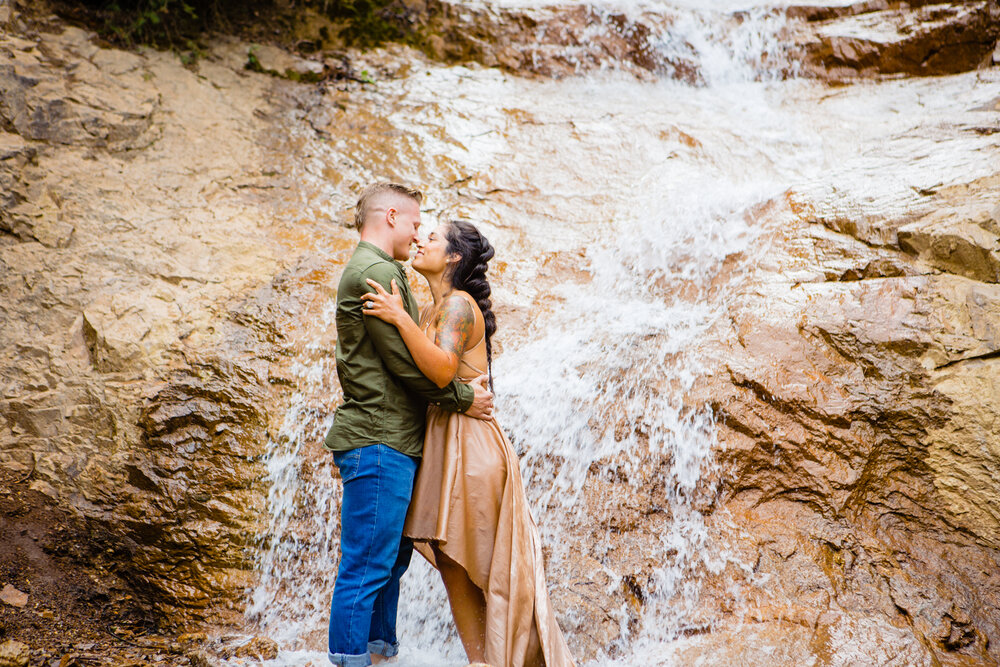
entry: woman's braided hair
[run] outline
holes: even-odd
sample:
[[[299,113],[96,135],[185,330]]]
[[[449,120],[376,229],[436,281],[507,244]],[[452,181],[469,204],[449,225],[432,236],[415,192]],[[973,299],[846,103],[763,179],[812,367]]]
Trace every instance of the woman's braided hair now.
[[[448,255],[456,254],[461,257],[451,268],[450,279],[453,287],[466,292],[474,299],[482,312],[484,318],[489,380],[491,391],[493,387],[491,338],[497,327],[490,298],[491,288],[486,276],[489,260],[493,258],[495,251],[484,235],[471,223],[459,220],[449,221],[446,235]]]

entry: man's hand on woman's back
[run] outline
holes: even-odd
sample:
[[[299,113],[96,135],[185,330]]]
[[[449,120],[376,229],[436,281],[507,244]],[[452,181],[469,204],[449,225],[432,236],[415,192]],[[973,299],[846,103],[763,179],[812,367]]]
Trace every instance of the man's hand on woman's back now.
[[[493,395],[488,386],[488,376],[484,374],[479,376],[469,383],[474,392],[474,396],[473,403],[465,413],[466,415],[484,420],[489,420],[493,418]]]

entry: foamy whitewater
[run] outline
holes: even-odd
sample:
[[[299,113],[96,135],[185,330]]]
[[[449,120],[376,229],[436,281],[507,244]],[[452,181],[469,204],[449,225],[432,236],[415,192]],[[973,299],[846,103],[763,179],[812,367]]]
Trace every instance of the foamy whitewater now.
[[[698,61],[706,85],[696,87],[668,79],[649,84],[607,74],[557,81],[525,80],[491,69],[416,64],[407,78],[379,83],[369,95],[394,100],[386,120],[419,143],[409,149],[484,176],[469,183],[465,214],[483,228],[506,267],[495,286],[502,350],[495,361],[498,418],[518,450],[528,496],[545,545],[550,591],[563,580],[573,551],[610,552],[619,536],[592,526],[594,515],[612,514],[621,499],[584,497],[584,480],[595,471],[666,488],[663,527],[650,558],[663,564],[650,575],[650,591],[636,624],[625,602],[615,614],[620,638],[597,655],[577,656],[581,665],[665,666],[687,630],[713,621],[695,617],[703,576],[729,567],[747,574],[742,586],[756,583],[699,510],[713,495],[715,430],[711,410],[686,399],[706,374],[705,341],[731,295],[765,254],[769,229],[755,213],[760,206],[792,197],[834,210],[878,214],[904,209],[913,199],[912,183],[946,183],[957,162],[967,179],[981,147],[976,138],[933,141],[936,124],[962,122],[955,98],[967,109],[998,96],[998,82],[978,83],[974,75],[831,88],[801,79],[779,80],[767,64],[781,54],[780,31],[786,19],[771,6],[685,0],[681,2],[607,2],[605,8],[668,13],[676,19],[660,48]],[[249,633],[272,637],[283,649],[274,665],[326,665],[326,626],[338,557],[340,484],[319,447],[339,397],[331,350],[313,344],[296,364],[297,390],[268,456],[268,527],[255,556],[261,579],[248,600]],[[458,667],[466,664],[437,574],[416,556],[403,582],[399,635],[404,646],[399,667]],[[443,172],[439,184],[429,183],[427,221],[453,213]],[[605,564],[613,594],[620,588],[620,573]],[[730,15],[737,9],[749,12],[734,32]],[[334,327],[332,302],[321,325],[329,333]],[[505,193],[476,200],[479,187]],[[579,535],[595,535],[594,544],[578,545]],[[504,312],[517,315],[517,325],[502,320]],[[518,0],[492,4],[537,6]],[[649,462],[662,463],[650,477]],[[556,609],[572,619],[574,609]]]

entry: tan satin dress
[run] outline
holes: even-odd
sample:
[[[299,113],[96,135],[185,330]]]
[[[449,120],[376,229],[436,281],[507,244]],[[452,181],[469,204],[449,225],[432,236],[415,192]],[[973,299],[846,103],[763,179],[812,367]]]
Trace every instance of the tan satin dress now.
[[[423,456],[403,533],[415,541],[415,549],[437,568],[431,543],[466,570],[472,582],[484,592],[486,603],[486,659],[491,667],[571,667],[575,666],[553,612],[546,588],[539,534],[529,510],[515,452],[495,420],[485,421],[429,406]],[[459,378],[467,382],[482,374],[486,363],[485,340],[462,354],[458,371]],[[477,317],[477,330],[482,330],[482,316],[477,304],[468,297]],[[433,340],[435,332],[425,330]]]

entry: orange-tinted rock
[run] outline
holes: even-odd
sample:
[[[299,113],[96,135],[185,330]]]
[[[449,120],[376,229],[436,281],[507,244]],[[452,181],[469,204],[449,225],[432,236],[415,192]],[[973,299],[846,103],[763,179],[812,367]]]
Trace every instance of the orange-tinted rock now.
[[[996,540],[995,485],[987,480],[1000,472],[1000,452],[995,449],[996,412],[992,405],[1000,377],[1000,291],[989,274],[990,283],[965,278],[980,265],[934,260],[935,267],[955,273],[933,274],[917,259],[887,247],[858,246],[845,234],[838,243],[851,254],[829,252],[836,238],[810,232],[807,221],[785,231],[772,256],[778,265],[795,266],[798,261],[789,251],[805,239],[818,249],[820,276],[815,282],[765,281],[735,301],[732,329],[717,339],[733,341],[720,355],[729,376],[717,378],[711,397],[724,427],[722,458],[729,471],[721,506],[732,511],[741,525],[752,526],[759,570],[781,581],[769,604],[800,606],[825,619],[826,646],[834,649],[835,664],[850,664],[848,646],[835,637],[868,632],[862,628],[881,617],[916,637],[889,651],[913,652],[907,663],[991,664],[999,659],[993,638],[1000,632],[1000,618],[991,612],[1000,602],[1000,554]],[[985,220],[965,212],[991,196],[990,178],[938,197],[938,213],[913,223],[911,229],[936,229],[942,218]],[[864,267],[891,260],[897,268],[890,277],[863,278]],[[923,258],[907,234],[900,228],[900,246]],[[853,280],[843,282],[844,264],[853,255]],[[827,590],[830,599],[812,599],[816,590]]]
[[[800,56],[807,74],[836,80],[870,76],[903,74],[925,76],[957,73],[992,64],[992,55],[1000,34],[1000,7],[993,1],[980,2],[924,4],[918,3],[889,8],[888,3],[862,3],[834,12],[791,10],[791,16],[804,16],[814,22],[794,28]]]
[[[21,591],[6,583],[0,592],[0,602],[19,608],[23,608],[27,603],[29,598],[28,594]]]
[[[668,21],[663,17],[650,15],[637,20],[622,14],[611,14],[596,7],[585,5],[556,5],[539,9],[477,8],[449,2],[434,2],[429,5],[429,15],[422,30],[428,36],[425,50],[434,57],[449,61],[474,61],[489,66],[499,66],[512,71],[559,77],[607,68],[624,70],[645,78],[684,63],[669,63],[655,48],[656,35],[666,29]]]
[[[155,139],[152,117],[158,106],[154,87],[143,80],[140,57],[121,51],[102,51],[90,43],[90,34],[78,28],[70,28],[57,40],[50,40],[44,54],[33,45],[10,37],[0,67],[0,102],[7,125],[23,138],[63,144],[97,146],[116,151],[132,149],[148,144]],[[48,74],[47,64],[53,60],[72,62],[73,76],[55,80]]]
[[[991,207],[984,202],[977,202],[956,210],[951,208],[936,212],[900,228],[897,233],[900,247],[939,269],[985,282],[1000,283],[1000,206]]]
[[[291,321],[278,276],[293,258],[281,245],[288,232],[261,235],[261,225],[272,224],[274,208],[247,193],[273,186],[275,167],[262,164],[256,137],[268,124],[261,119],[265,91],[277,80],[257,74],[242,75],[242,64],[203,63],[201,79],[168,53],[135,54],[96,46],[82,29],[0,35],[1,114],[4,131],[0,134],[0,261],[6,269],[0,280],[0,319],[5,345],[0,360],[0,463],[63,508],[115,536],[137,598],[156,607],[159,622],[182,624],[239,619],[240,597],[252,576],[247,558],[260,518],[262,464],[273,400],[269,369]]]
[[[26,644],[12,640],[7,640],[0,644],[0,667],[27,667],[31,656],[30,649]]]
[[[1,359],[0,465],[32,476],[31,487],[120,535],[130,570],[167,621],[239,620],[250,567],[246,548],[263,513],[261,456],[285,408],[285,390],[297,380],[288,368],[302,352],[302,330],[320,320],[354,236],[335,225],[375,166],[390,177],[459,183],[443,210],[497,191],[511,192],[489,213],[498,219],[530,198],[486,171],[470,177],[443,155],[428,168],[424,143],[402,133],[363,90],[330,93],[243,71],[247,45],[218,49],[193,75],[169,54],[132,55],[97,48],[73,31],[27,39],[2,37],[4,64],[30,76],[9,78],[0,147],[0,260],[11,269],[0,278],[0,317],[10,347]],[[710,652],[731,661],[776,664],[885,662],[963,664],[998,662],[998,548],[996,410],[1000,314],[990,181],[930,201],[941,212],[905,218],[799,216],[775,241],[759,281],[731,298],[732,310],[714,333],[716,374],[692,392],[693,405],[713,405],[721,432],[722,496],[697,503],[722,532],[727,512],[744,532],[731,538],[752,568],[712,575],[682,634],[681,664]],[[570,541],[594,552],[554,558],[552,599],[579,655],[592,655],[640,630],[645,608],[655,596],[656,550],[672,510],[658,460],[631,476],[601,460],[582,489],[581,521]],[[471,17],[456,5],[449,37],[427,43],[438,56],[554,76],[599,68],[612,60],[643,77],[662,66],[647,49],[651,33],[619,15],[597,16],[578,6],[557,13]],[[585,289],[589,277],[576,255],[563,254],[540,268],[541,283],[571,280]],[[318,187],[301,183],[319,141],[336,143],[344,160],[323,165]],[[413,51],[388,51],[374,59],[402,72]],[[67,80],[51,52],[81,63],[81,81]],[[108,109],[98,109],[91,95],[104,84],[112,88]],[[53,100],[79,92],[83,99],[63,108]],[[513,108],[510,123],[530,124],[525,111]],[[508,306],[529,330],[534,315]],[[595,20],[604,32],[592,42],[585,32]],[[466,19],[491,28],[463,34]],[[685,147],[698,148],[698,140],[677,130]],[[330,406],[316,403],[308,410],[327,415]]]
[[[233,656],[244,658],[249,658],[260,661],[272,660],[278,657],[278,647],[277,643],[270,639],[263,637],[254,637],[248,642],[237,647],[234,651]]]

